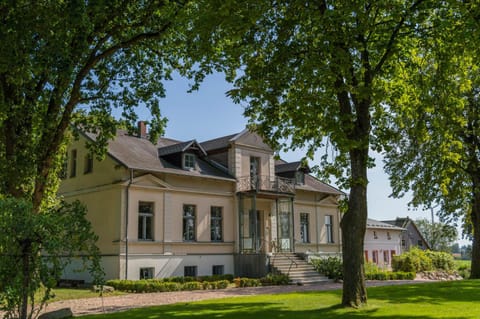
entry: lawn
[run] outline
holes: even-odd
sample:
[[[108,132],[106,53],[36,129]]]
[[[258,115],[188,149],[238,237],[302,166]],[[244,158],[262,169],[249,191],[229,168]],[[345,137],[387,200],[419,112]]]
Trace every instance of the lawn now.
[[[322,319],[337,318],[379,318],[384,319],[405,318],[480,318],[480,281],[465,281],[447,282],[368,288],[369,304],[361,309],[346,309],[338,306],[341,299],[341,291],[308,292],[242,297],[187,303],[136,309],[124,312],[102,315],[85,316],[85,319],[101,318],[106,319],[122,318],[131,319],[144,319],[193,318],[197,319],[226,318],[230,319],[245,318],[259,318],[263,319],[278,318],[293,318],[297,319],[310,318]]]
[[[99,297],[99,293],[93,291],[89,289],[78,288],[55,288],[52,290],[55,296],[54,298],[49,300],[49,303],[57,301],[73,299],[88,298],[92,298]],[[125,294],[124,292],[116,291],[109,293],[104,293],[105,297]],[[40,291],[38,298],[43,297],[43,291]]]

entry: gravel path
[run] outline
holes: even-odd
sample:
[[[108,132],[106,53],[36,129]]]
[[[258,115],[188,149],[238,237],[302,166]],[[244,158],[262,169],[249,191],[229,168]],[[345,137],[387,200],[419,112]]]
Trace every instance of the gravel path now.
[[[229,288],[221,290],[215,290],[187,291],[139,294],[130,294],[118,296],[113,296],[102,298],[90,298],[60,301],[49,304],[45,310],[47,312],[63,308],[70,308],[75,316],[79,316],[91,314],[117,312],[135,308],[158,305],[171,304],[181,302],[190,302],[202,300],[244,296],[263,294],[271,294],[291,292],[312,291],[333,290],[342,288],[342,284],[338,283],[327,282],[323,283],[299,286],[294,285],[286,286],[277,286],[242,288]],[[368,281],[366,286],[378,286],[408,284],[425,282],[426,281],[413,280],[411,281]]]

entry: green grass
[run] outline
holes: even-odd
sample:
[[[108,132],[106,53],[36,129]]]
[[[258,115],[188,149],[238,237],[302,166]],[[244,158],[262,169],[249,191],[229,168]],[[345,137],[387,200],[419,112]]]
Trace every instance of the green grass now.
[[[341,291],[308,292],[242,297],[170,305],[136,309],[124,312],[101,315],[86,316],[85,319],[101,318],[152,319],[192,318],[199,319],[226,318],[230,319],[245,318],[251,319],[256,318],[266,319],[275,318],[293,318],[297,319],[310,318],[314,319],[347,318],[413,319],[420,318],[428,319],[439,318],[480,318],[480,281],[467,281],[447,282],[368,288],[369,304],[361,309],[347,309],[338,306],[341,299]]]
[[[55,296],[54,298],[49,300],[49,303],[57,301],[73,299],[88,298],[99,297],[99,293],[93,291],[89,289],[78,288],[54,288],[53,292]],[[122,292],[117,291],[110,293],[104,293],[104,297],[119,295],[126,294]]]

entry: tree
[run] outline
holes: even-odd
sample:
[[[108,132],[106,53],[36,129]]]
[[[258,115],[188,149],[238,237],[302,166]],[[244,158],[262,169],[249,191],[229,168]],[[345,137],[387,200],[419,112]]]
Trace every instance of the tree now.
[[[35,317],[42,309],[46,301],[52,297],[51,289],[55,287],[58,279],[61,275],[63,270],[71,261],[71,257],[76,257],[84,262],[78,270],[88,270],[96,283],[102,283],[103,272],[100,266],[100,254],[95,244],[97,237],[93,234],[91,224],[85,219],[86,209],[78,202],[68,203],[60,202],[39,214],[34,213],[31,202],[23,199],[9,197],[0,199],[0,257],[0,309],[6,312],[4,318],[21,318],[25,311],[24,307],[28,305],[28,317]],[[35,295],[38,290],[43,290],[44,294],[40,301]]]
[[[150,109],[153,118],[150,122],[150,138],[155,139],[166,122],[161,116],[158,103],[164,92],[161,80],[170,77],[171,69],[177,65],[175,51],[176,45],[184,43],[177,36],[185,25],[183,18],[190,4],[187,0],[171,1],[154,0],[138,1],[86,1],[78,0],[56,1],[20,1],[0,1],[0,43],[0,179],[0,196],[32,204],[11,212],[26,217],[37,213],[39,219],[58,209],[56,194],[59,181],[58,176],[63,161],[69,128],[73,126],[97,135],[95,147],[91,144],[89,149],[99,157],[103,155],[107,141],[115,134],[118,121],[111,116],[113,108],[122,108],[123,123],[132,129],[136,120],[135,107],[142,104]],[[35,233],[33,228],[25,229],[33,231],[16,238],[24,243],[0,247],[3,255],[25,255],[25,262],[19,261],[15,270],[24,274],[30,273],[30,279],[45,266],[46,259],[41,259],[42,265],[35,265],[29,261],[38,260],[36,254],[46,248],[50,243],[43,232]],[[18,316],[23,319],[28,316],[27,301],[30,293],[36,284],[24,280],[23,296],[17,300],[21,303]]]
[[[199,6],[203,11],[192,24],[195,36],[187,37],[189,51],[186,55],[199,62],[199,69],[208,71],[214,66],[225,71],[228,79],[234,83],[235,88],[228,93],[236,103],[247,102],[244,113],[250,120],[250,125],[270,141],[275,148],[294,148],[307,147],[310,158],[317,149],[327,146],[332,148],[333,159],[327,155],[323,158],[322,169],[327,173],[335,173],[350,191],[348,207],[341,221],[344,269],[342,305],[358,307],[367,301],[364,277],[363,241],[367,217],[367,170],[374,162],[369,156],[369,149],[381,149],[387,139],[380,139],[374,130],[383,125],[386,99],[385,83],[395,77],[393,63],[408,50],[414,38],[423,36],[421,28],[434,3],[426,0],[357,2],[353,1],[273,1],[206,1]]]
[[[453,244],[457,239],[457,231],[454,226],[438,222],[431,222],[425,219],[421,219],[414,222],[430,246],[432,250],[437,251],[450,252],[451,248]]]
[[[439,217],[444,221],[462,221],[465,229],[471,229],[473,236],[471,278],[480,278],[480,75],[479,65],[480,53],[477,43],[480,36],[480,5],[476,2],[467,2],[453,1],[450,10],[439,10],[430,22],[435,26],[436,36],[420,44],[411,61],[399,61],[396,67],[405,69],[403,80],[391,83],[391,129],[392,143],[386,154],[386,170],[390,173],[394,196],[401,196],[408,190],[413,190],[412,206],[440,207]],[[411,108],[411,104],[416,104],[416,108]]]

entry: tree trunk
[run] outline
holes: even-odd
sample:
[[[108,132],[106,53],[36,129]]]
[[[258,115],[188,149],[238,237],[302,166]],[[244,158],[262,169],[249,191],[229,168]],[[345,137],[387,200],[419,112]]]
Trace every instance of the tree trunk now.
[[[341,221],[342,237],[343,261],[343,288],[342,305],[349,307],[358,307],[367,302],[367,295],[364,274],[364,258],[363,254],[364,248],[364,238],[366,229],[367,213],[367,172],[368,148],[366,149],[355,149],[350,152],[351,175],[352,177],[350,195],[348,205],[348,209]]]
[[[473,195],[471,217],[473,228],[472,256],[471,265],[471,279],[480,279],[480,177],[476,174],[472,176],[473,184],[472,186],[473,190]]]
[[[23,283],[21,291],[21,302],[19,314],[19,319],[27,319],[28,315],[28,304],[30,285],[30,279],[31,273],[30,264],[32,251],[31,242],[26,240],[23,246],[22,261],[22,265]]]

